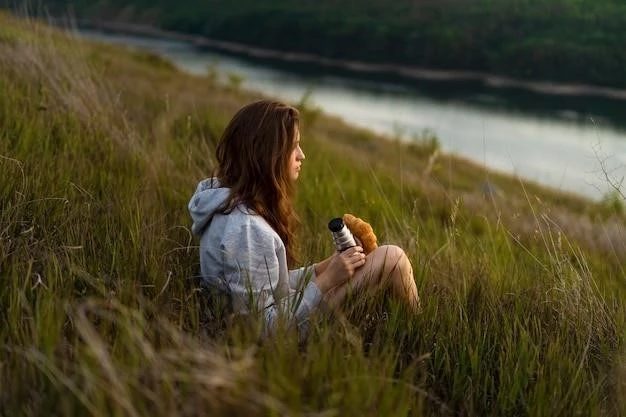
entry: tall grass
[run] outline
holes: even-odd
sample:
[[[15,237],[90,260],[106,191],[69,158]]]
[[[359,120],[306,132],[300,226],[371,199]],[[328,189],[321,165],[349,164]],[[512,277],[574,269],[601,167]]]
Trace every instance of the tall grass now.
[[[305,346],[288,336],[260,343],[242,326],[216,332],[203,314],[203,299],[192,278],[198,273],[197,242],[190,234],[186,203],[197,181],[210,173],[214,141],[235,109],[259,95],[243,92],[234,93],[205,78],[187,76],[154,56],[85,43],[41,25],[0,15],[0,328],[0,415],[182,416],[187,415],[464,415],[601,416],[626,414],[626,391],[624,235],[624,217],[607,217],[591,203],[493,173],[448,155],[433,157],[431,145],[408,145],[362,131],[318,113],[303,127],[303,146],[307,155],[297,198],[301,221],[301,257],[306,264],[328,255],[333,248],[325,227],[329,218],[349,211],[371,222],[380,240],[404,246],[413,264],[424,311],[414,317],[392,302],[372,303],[353,298],[344,312],[317,319]],[[487,177],[503,190],[507,198],[484,198],[476,184]]]

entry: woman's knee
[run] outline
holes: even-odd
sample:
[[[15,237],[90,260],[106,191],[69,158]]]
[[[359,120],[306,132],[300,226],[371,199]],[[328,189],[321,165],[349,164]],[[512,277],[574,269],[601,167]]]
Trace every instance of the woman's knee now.
[[[373,255],[382,270],[388,273],[398,270],[404,272],[411,268],[410,262],[404,250],[398,246],[394,245],[383,245],[374,250]]]

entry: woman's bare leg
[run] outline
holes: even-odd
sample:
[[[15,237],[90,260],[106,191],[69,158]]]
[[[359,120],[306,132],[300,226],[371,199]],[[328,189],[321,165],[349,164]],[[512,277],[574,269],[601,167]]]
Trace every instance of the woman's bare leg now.
[[[325,304],[332,308],[338,307],[343,301],[348,293],[356,291],[364,291],[365,293],[376,292],[390,287],[395,297],[416,313],[420,308],[420,302],[413,274],[413,270],[409,259],[400,247],[392,245],[384,245],[367,255],[365,265],[358,269],[348,283],[329,291],[325,297]]]

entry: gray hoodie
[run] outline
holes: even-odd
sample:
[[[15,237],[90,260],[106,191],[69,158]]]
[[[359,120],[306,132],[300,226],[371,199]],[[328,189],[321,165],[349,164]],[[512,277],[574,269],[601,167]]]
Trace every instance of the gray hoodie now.
[[[306,267],[290,271],[287,266],[285,246],[277,233],[262,217],[243,205],[237,207],[227,214],[215,213],[231,193],[229,188],[221,187],[216,178],[209,178],[200,182],[188,205],[193,222],[192,232],[200,237],[200,259],[202,280],[205,285],[214,285],[229,291],[232,297],[233,309],[235,313],[263,312],[266,325],[266,331],[271,333],[277,322],[277,318],[283,316],[289,324],[294,323],[302,330],[308,319],[310,313],[319,306],[322,296],[320,290],[314,282],[314,267]]]

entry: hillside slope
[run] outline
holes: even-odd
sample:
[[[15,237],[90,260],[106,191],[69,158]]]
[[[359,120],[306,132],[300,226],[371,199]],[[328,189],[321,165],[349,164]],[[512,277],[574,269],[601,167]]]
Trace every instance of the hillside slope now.
[[[522,182],[439,152],[432,141],[407,144],[348,126],[302,103],[302,146],[307,154],[299,185],[301,259],[307,264],[329,254],[333,246],[325,225],[330,217],[350,211],[371,222],[381,242],[395,243],[405,248],[413,264],[423,306],[422,314],[412,315],[391,303],[373,303],[355,296],[342,313],[316,319],[308,342],[300,347],[289,334],[260,344],[249,327],[235,325],[221,332],[204,313],[202,295],[193,279],[198,270],[197,241],[190,235],[186,204],[198,181],[209,174],[213,166],[213,148],[225,124],[237,108],[259,96],[217,83],[210,77],[195,77],[178,72],[170,63],[152,54],[86,43],[45,26],[0,14],[0,289],[0,410],[3,415],[183,416],[206,415],[409,415],[617,415],[626,412],[625,299],[626,292],[624,218],[620,205],[604,206]]]

